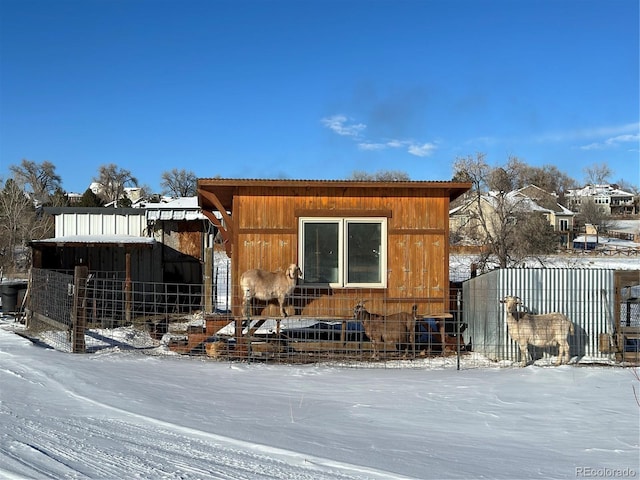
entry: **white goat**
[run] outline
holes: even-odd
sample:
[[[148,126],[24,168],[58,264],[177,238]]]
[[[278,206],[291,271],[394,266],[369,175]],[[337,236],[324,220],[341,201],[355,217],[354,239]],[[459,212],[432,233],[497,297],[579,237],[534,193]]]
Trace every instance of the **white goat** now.
[[[508,330],[510,336],[519,346],[521,353],[523,366],[527,366],[529,359],[528,345],[543,347],[558,346],[558,354],[556,365],[560,365],[564,360],[569,361],[570,357],[570,348],[567,338],[569,334],[574,334],[574,325],[564,314],[555,312],[554,313],[534,315],[517,311],[517,305],[522,304],[518,297],[508,296],[499,302],[505,304]]]
[[[254,269],[246,271],[242,274],[240,281],[246,313],[249,313],[251,299],[256,298],[264,301],[277,300],[281,311],[282,317],[288,317],[284,307],[286,297],[292,293],[296,286],[298,278],[302,276],[302,272],[296,264],[292,264],[283,272],[270,272],[259,269]]]

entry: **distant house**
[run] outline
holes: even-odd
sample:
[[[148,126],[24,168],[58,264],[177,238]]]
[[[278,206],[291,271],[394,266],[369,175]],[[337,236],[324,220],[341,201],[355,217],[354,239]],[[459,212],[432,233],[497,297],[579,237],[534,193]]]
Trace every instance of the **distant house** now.
[[[599,209],[603,213],[610,215],[629,215],[637,213],[633,194],[619,189],[616,185],[605,184],[601,185],[588,185],[583,188],[571,190],[566,193],[567,204],[570,209],[575,212],[580,212],[583,205],[587,202],[593,202]]]
[[[573,230],[575,213],[559,204],[556,197],[534,185],[529,186],[507,193],[504,198],[510,210],[514,212],[528,212],[542,214],[554,229],[562,235],[562,244],[566,245],[569,240],[569,234]],[[476,197],[449,211],[450,231],[460,233],[464,236],[478,237],[476,230],[480,227],[479,216],[480,212],[487,221],[487,228],[490,234],[496,234],[493,227],[497,222],[497,210],[499,206],[498,193],[490,192],[481,196],[479,203]]]
[[[529,185],[518,190],[518,192],[535,202],[542,210],[537,210],[542,212],[557,232],[566,233],[572,231],[574,227],[574,221],[575,213],[560,204],[556,195],[548,192],[534,185]]]

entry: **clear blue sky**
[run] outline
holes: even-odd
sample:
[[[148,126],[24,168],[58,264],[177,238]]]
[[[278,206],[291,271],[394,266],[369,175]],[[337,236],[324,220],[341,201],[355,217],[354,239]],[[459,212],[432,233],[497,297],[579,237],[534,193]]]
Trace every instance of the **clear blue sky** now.
[[[482,152],[492,165],[504,164],[512,154],[532,165],[552,164],[581,182],[585,167],[606,162],[613,171],[611,182],[621,178],[640,184],[639,0],[321,0],[226,0],[0,0],[0,176],[7,179],[9,166],[24,159],[53,162],[68,192],[84,192],[102,164],[113,163],[132,172],[140,182],[158,191],[162,172],[175,168],[193,171],[199,177],[322,179],[348,178],[353,171],[402,170],[414,180],[450,180],[454,159]]]

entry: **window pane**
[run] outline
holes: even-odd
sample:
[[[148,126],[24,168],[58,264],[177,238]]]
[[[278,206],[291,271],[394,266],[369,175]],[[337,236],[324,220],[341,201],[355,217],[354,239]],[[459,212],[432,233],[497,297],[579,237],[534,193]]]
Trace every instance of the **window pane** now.
[[[335,283],[339,281],[338,274],[338,238],[339,226],[337,222],[327,223],[314,223],[304,222],[304,262],[303,269],[305,282],[314,283]]]
[[[381,283],[380,257],[381,253],[381,225],[378,223],[353,223],[349,222],[347,226],[348,230],[347,261],[347,283]]]

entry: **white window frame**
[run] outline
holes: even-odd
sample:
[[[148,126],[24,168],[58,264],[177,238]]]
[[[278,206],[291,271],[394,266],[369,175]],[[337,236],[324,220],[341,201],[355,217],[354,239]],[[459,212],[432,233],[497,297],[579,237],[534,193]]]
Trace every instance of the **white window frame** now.
[[[304,267],[306,260],[304,257],[304,225],[307,223],[334,223],[338,225],[338,282],[332,282],[328,284],[332,288],[387,288],[387,217],[299,217],[298,256],[304,275]],[[349,223],[371,223],[380,225],[380,233],[381,237],[379,257],[380,282],[372,283],[362,283],[348,282],[347,268],[348,254],[348,229],[347,227]]]
[[[559,230],[562,231],[568,231],[569,229],[569,220],[567,219],[562,218],[558,220],[559,226]]]

